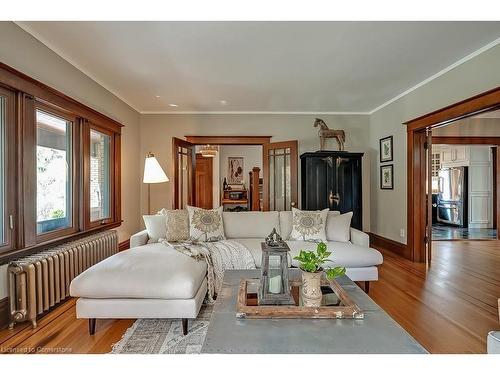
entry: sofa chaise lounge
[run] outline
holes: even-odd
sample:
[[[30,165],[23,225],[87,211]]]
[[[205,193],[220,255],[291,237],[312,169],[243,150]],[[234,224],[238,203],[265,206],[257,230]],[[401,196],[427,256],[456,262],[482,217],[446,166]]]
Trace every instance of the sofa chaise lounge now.
[[[114,255],[93,266],[75,278],[70,285],[70,296],[79,297],[76,305],[77,317],[89,319],[89,332],[94,335],[96,318],[163,318],[182,319],[182,330],[186,335],[188,319],[196,318],[207,292],[206,265],[204,261],[197,261],[162,243],[150,243],[147,229],[132,236],[130,240],[130,249]],[[383,257],[378,251],[369,247],[369,238],[367,233],[349,227],[346,242],[332,241],[337,236],[333,218],[340,213],[333,211],[328,213],[326,226],[327,246],[332,252],[331,259],[334,264],[345,266],[348,276],[354,281],[365,282],[365,291],[368,292],[369,282],[379,279],[377,266],[383,262]],[[292,231],[292,212],[223,212],[224,231],[227,239],[234,240],[246,246],[252,254],[257,268],[261,266],[261,242],[275,227],[284,239],[288,239]],[[312,250],[316,248],[316,243],[303,241],[286,241],[290,248],[290,266],[297,266],[293,258],[301,249]]]

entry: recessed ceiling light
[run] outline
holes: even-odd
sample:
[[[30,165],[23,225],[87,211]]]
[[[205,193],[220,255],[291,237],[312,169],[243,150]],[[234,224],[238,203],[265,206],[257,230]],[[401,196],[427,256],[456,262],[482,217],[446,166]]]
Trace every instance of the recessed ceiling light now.
[[[172,107],[178,107],[178,105],[173,103],[169,103],[169,106]]]
[[[157,98],[158,98],[162,97],[159,95],[154,96]]]
[[[219,101],[221,105],[226,105],[227,103],[227,101],[225,100],[221,100]]]

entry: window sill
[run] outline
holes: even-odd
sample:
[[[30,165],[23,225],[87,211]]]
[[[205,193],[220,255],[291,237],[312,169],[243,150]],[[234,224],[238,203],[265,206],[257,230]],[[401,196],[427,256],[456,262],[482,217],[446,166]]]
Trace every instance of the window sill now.
[[[4,253],[0,253],[0,266],[8,263],[13,260],[39,252],[51,247],[83,237],[100,231],[112,229],[119,227],[122,223],[122,221],[118,222],[104,224],[87,230],[74,233],[67,235],[41,243],[31,247],[26,248],[7,251]]]

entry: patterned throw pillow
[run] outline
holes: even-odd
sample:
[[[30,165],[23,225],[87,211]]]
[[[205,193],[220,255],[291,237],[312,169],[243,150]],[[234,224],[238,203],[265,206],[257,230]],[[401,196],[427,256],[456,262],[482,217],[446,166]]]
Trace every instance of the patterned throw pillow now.
[[[174,242],[187,241],[189,238],[189,218],[187,210],[183,209],[175,210],[171,210],[162,209],[157,214],[166,216],[166,233],[165,240],[169,242]]]
[[[202,242],[213,242],[223,240],[225,240],[224,228],[223,224],[222,213],[223,208],[221,207],[214,209],[208,210],[190,206],[186,206],[189,214],[189,230],[190,240]]]
[[[290,239],[294,240],[313,241],[326,241],[326,234],[325,230],[326,224],[326,220],[329,209],[325,209],[320,211],[303,211],[292,207],[293,227]]]

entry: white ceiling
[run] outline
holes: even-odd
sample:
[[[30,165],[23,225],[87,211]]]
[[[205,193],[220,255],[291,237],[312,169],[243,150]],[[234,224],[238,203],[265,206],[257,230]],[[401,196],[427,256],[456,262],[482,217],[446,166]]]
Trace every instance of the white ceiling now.
[[[17,22],[20,26],[96,81],[142,113],[155,112],[343,112],[364,113],[369,112],[433,75],[498,39],[500,35],[500,22]],[[171,108],[170,102],[179,106]]]

